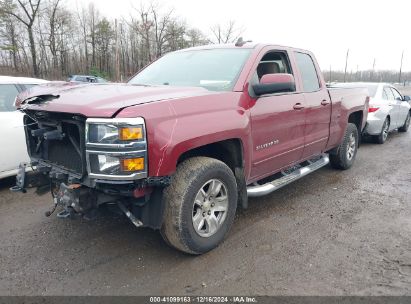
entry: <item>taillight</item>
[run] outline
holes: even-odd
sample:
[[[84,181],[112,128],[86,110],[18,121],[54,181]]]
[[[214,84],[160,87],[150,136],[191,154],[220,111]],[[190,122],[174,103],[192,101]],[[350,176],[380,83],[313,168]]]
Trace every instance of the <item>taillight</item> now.
[[[380,108],[376,107],[369,107],[369,108],[368,112],[371,113],[375,112]]]

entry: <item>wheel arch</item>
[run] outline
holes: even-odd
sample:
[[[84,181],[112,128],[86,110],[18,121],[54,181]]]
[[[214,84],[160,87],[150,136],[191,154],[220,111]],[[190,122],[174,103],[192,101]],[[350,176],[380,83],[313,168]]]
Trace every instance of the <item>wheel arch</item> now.
[[[176,166],[177,166],[182,162],[192,157],[203,156],[220,160],[228,166],[233,172],[236,178],[239,204],[244,208],[248,208],[248,199],[246,191],[246,183],[244,169],[245,169],[244,164],[245,164],[244,157],[244,146],[242,140],[239,138],[232,138],[203,145],[193,148],[181,154],[178,158]]]
[[[359,135],[360,134],[362,133],[363,117],[363,111],[357,111],[350,113],[350,114],[348,118],[348,123],[352,123],[356,125],[358,130]]]
[[[389,113],[388,113],[386,117],[387,120],[388,118],[389,128],[389,132],[392,131],[391,126],[391,117]]]
[[[236,167],[244,167],[244,162],[243,153],[244,155],[243,145],[241,139],[237,138],[232,138],[234,139],[229,139],[211,143],[199,146],[186,151],[179,156],[177,160],[177,165],[187,159],[192,157],[199,156],[204,156],[214,158],[219,160],[223,162],[234,172]]]

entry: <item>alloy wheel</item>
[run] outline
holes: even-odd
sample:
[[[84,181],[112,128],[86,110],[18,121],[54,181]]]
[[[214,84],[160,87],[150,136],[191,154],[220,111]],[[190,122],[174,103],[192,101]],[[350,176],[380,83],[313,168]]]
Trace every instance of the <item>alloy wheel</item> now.
[[[405,127],[407,130],[410,124],[411,118],[410,114],[408,114],[405,124]]]
[[[348,160],[352,160],[355,154],[356,148],[356,141],[355,137],[353,133],[351,133],[349,137],[347,151],[347,158]]]
[[[388,121],[385,121],[383,129],[383,140],[385,141],[387,138],[388,137],[389,125]]]
[[[215,179],[211,179],[204,184],[200,189],[197,194],[194,201],[193,207],[192,220],[194,229],[199,236],[204,237],[209,237],[215,234],[220,229],[226,218],[227,214],[229,201],[227,188],[222,181]]]

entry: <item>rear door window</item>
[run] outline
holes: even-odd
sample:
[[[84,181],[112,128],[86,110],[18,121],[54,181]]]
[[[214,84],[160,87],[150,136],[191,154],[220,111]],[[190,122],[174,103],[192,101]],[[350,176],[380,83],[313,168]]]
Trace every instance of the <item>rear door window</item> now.
[[[392,88],[390,88],[393,93],[394,97],[394,99],[398,101],[402,101],[402,97],[400,93],[395,89],[391,87]]]
[[[298,68],[300,72],[303,83],[303,88],[304,92],[312,92],[320,90],[320,85],[316,69],[313,61],[310,55],[303,53],[295,52],[296,61]]]
[[[17,88],[14,84],[1,84],[0,87],[0,112],[7,112],[14,111],[16,110],[13,104],[14,104],[15,99],[19,92]]]
[[[392,92],[389,87],[384,87],[384,91],[387,96],[388,96],[388,100],[394,100],[395,98],[394,99],[394,94]]]

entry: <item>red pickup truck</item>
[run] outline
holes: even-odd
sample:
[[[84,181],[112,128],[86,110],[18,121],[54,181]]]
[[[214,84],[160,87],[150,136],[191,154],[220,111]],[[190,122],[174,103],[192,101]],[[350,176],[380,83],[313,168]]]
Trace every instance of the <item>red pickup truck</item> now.
[[[267,194],[330,163],[334,168],[347,169],[354,163],[359,143],[359,137],[365,125],[368,111],[368,92],[364,89],[327,89],[313,53],[303,50],[274,45],[239,43],[235,45],[215,45],[187,49],[167,54],[150,65],[136,75],[126,84],[92,84],[73,86],[39,87],[17,100],[17,105],[25,114],[25,126],[28,151],[33,164],[51,189],[55,205],[48,215],[58,208],[58,217],[95,217],[101,205],[123,213],[137,226],[145,226],[160,230],[166,242],[177,249],[192,254],[200,254],[215,248],[223,239],[232,225],[237,207],[247,208],[248,198]],[[17,179],[15,190],[25,190],[25,176],[23,168]]]

